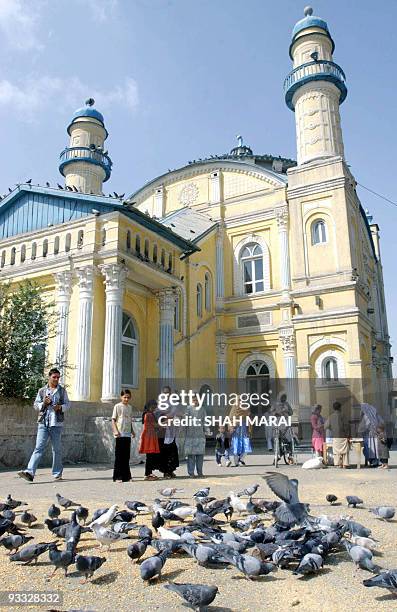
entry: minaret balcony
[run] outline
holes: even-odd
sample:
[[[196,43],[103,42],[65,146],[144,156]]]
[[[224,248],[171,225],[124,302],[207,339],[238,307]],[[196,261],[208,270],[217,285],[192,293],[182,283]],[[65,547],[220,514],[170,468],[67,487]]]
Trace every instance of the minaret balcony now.
[[[333,83],[340,91],[340,104],[344,101],[347,95],[346,78],[342,68],[334,62],[325,60],[319,60],[306,63],[296,68],[289,73],[284,82],[285,101],[288,107],[294,111],[293,97],[296,91],[303,85],[311,81],[328,81]]]
[[[90,163],[102,167],[105,173],[105,177],[104,181],[106,181],[110,178],[112,166],[112,162],[109,156],[98,149],[94,149],[87,147],[67,147],[61,152],[59,170],[61,174],[65,175],[63,169],[69,164],[77,161]]]

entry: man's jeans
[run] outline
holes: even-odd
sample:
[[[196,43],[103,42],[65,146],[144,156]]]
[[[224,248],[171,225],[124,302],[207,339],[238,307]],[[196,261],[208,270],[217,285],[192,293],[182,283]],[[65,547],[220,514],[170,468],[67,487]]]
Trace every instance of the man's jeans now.
[[[188,455],[187,458],[187,468],[189,476],[194,476],[194,470],[196,466],[197,473],[199,476],[203,475],[203,469],[204,455],[197,454],[199,455]]]
[[[39,424],[38,427],[35,447],[26,470],[34,476],[37,468],[44,453],[49,439],[51,439],[52,451],[53,456],[52,473],[54,477],[62,475],[63,468],[62,461],[62,446],[61,439],[63,427],[61,426],[55,426],[47,427],[43,424]]]

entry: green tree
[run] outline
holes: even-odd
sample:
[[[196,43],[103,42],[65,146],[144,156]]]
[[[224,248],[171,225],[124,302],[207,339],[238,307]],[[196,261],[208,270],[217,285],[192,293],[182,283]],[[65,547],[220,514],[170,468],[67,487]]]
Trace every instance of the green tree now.
[[[0,396],[31,399],[36,395],[38,388],[45,383],[44,370],[46,365],[45,348],[49,338],[54,335],[56,318],[53,308],[53,304],[42,299],[42,289],[31,281],[25,281],[17,286],[8,284],[0,285]]]

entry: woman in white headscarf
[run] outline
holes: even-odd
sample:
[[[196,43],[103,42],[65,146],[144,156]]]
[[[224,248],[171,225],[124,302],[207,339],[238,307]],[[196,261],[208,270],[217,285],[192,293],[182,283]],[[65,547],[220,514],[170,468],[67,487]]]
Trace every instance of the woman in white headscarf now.
[[[372,467],[377,467],[379,464],[379,449],[378,428],[384,424],[382,417],[378,413],[376,408],[372,405],[364,402],[361,406],[361,420],[357,431],[362,434],[364,443],[364,453],[366,464],[368,464]]]

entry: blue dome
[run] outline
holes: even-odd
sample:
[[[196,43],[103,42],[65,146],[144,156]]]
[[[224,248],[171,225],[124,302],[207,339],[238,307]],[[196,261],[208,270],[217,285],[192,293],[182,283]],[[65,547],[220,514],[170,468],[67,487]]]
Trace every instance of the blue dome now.
[[[292,31],[292,38],[294,39],[297,34],[301,31],[307,28],[316,27],[320,28],[324,30],[329,34],[327,23],[322,19],[316,16],[312,15],[308,15],[304,17],[304,18],[297,22]]]
[[[99,121],[104,125],[104,118],[102,114],[92,106],[87,106],[79,109],[74,112],[73,116],[72,121],[80,117],[91,117]]]

